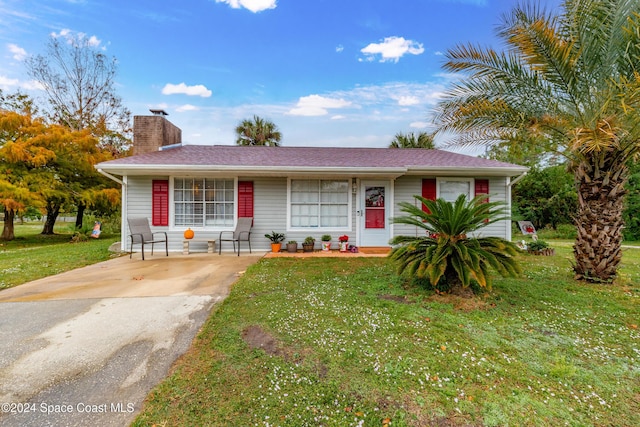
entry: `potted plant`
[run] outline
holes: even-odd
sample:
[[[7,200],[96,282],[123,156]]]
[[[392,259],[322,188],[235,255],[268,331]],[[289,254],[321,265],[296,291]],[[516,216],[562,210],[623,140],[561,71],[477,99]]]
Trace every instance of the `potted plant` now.
[[[273,231],[272,232],[271,234],[265,234],[265,237],[271,241],[271,244],[272,252],[279,252],[281,249],[282,242],[285,238],[285,235],[282,233],[277,233]]]
[[[315,244],[315,239],[311,236],[307,236],[309,237],[306,237],[302,244],[303,248],[303,252],[312,252]]]
[[[291,240],[287,242],[286,246],[287,252],[292,253],[296,253],[297,251],[298,244],[297,241],[293,240]]]
[[[339,236],[338,241],[339,239],[339,248],[340,252],[347,252],[348,250],[348,242],[349,236],[347,235],[341,235],[343,236]]]
[[[534,240],[527,245],[527,251],[535,255],[543,255],[550,256],[555,254],[555,250],[552,248],[550,248],[547,242],[542,240]]]
[[[327,234],[326,234],[321,237],[322,245],[322,250],[324,251],[328,251],[330,250],[331,242],[331,236]]]

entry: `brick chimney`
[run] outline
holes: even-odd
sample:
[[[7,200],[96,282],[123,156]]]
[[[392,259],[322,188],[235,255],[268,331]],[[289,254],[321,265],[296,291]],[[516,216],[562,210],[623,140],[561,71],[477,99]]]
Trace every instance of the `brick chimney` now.
[[[152,116],[134,116],[133,134],[133,155],[157,151],[162,147],[182,143],[181,130],[165,118],[168,114],[163,110],[157,110],[151,109]]]

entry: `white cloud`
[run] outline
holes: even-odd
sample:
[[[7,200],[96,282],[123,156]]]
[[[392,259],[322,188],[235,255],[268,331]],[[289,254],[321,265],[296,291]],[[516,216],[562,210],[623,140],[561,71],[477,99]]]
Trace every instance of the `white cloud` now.
[[[429,123],[422,121],[415,121],[417,122],[413,122],[408,125],[412,128],[423,129],[428,127],[429,125]]]
[[[177,113],[178,112],[195,111],[199,110],[199,108],[193,105],[189,104],[186,104],[176,108]]]
[[[76,33],[69,29],[61,29],[59,33],[53,32],[49,35],[54,38],[64,38],[68,44],[72,45],[76,45],[80,42],[86,42],[89,46],[93,47],[97,47],[101,45],[102,41],[94,35],[87,38],[87,34],[82,32],[78,32]]]
[[[335,115],[331,117],[331,120],[341,120],[346,118],[346,116],[342,115]]]
[[[41,83],[32,80],[28,81],[21,81],[15,78],[9,78],[5,76],[0,75],[0,89],[7,90],[23,89],[28,91],[35,90],[42,90],[44,89]]]
[[[27,54],[26,50],[22,48],[15,44],[10,44],[7,45],[7,46],[9,50],[13,55],[14,60],[22,61],[27,55]]]
[[[344,51],[344,46],[342,45],[338,45],[335,50],[338,53],[340,53]]]
[[[371,43],[360,51],[365,54],[365,59],[368,61],[374,61],[378,54],[381,57],[380,62],[398,62],[400,58],[406,54],[418,55],[424,53],[424,48],[422,44],[411,40],[407,40],[402,37],[386,37],[381,43]]]
[[[3,89],[7,90],[14,87],[18,87],[19,85],[19,81],[18,79],[14,79],[8,78],[4,76],[0,76],[0,88]]]
[[[191,96],[210,97],[213,93],[203,85],[188,86],[184,83],[176,84],[167,83],[162,90],[162,94],[166,95],[179,94],[183,94]]]
[[[150,105],[147,107],[150,109],[156,109],[163,110],[167,110],[169,109],[169,105],[165,103],[158,103],[160,104]]]
[[[71,31],[70,29],[62,29],[59,33],[53,32],[50,35],[55,38],[59,38],[61,37],[66,38],[70,36],[72,32]]]
[[[398,105],[403,106],[407,106],[416,105],[420,103],[420,100],[415,96],[401,96],[397,98],[398,102]]]
[[[287,114],[302,116],[322,116],[328,114],[328,109],[346,108],[352,105],[352,103],[343,99],[329,98],[314,94],[300,98],[295,108],[291,109]]]
[[[236,9],[241,8],[245,8],[255,13],[263,11],[268,9],[272,9],[276,8],[277,4],[277,0],[216,0],[216,3],[224,3],[229,4],[232,8]]]
[[[89,45],[92,46],[98,46],[102,43],[101,42],[96,36],[91,36],[89,39]]]

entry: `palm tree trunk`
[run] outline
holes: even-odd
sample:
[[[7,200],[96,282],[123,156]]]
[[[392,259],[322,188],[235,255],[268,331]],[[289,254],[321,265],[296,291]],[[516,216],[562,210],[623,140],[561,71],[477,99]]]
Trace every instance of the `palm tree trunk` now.
[[[578,210],[576,219],[577,235],[574,251],[575,262],[574,269],[576,278],[581,280],[610,283],[616,278],[617,270],[621,257],[622,231],[624,227],[623,212],[625,185],[628,180],[629,174],[627,166],[618,162],[614,159],[608,159],[606,154],[600,153],[583,160],[574,170],[578,195]]]

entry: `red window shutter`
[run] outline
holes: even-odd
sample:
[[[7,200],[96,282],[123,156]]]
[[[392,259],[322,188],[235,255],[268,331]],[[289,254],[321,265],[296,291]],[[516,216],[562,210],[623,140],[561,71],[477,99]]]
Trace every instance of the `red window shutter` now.
[[[483,194],[489,195],[489,180],[487,179],[476,179],[475,182],[475,196],[476,196]],[[488,197],[482,201],[485,202],[485,203],[489,201]]]
[[[436,200],[437,194],[436,179],[422,179],[422,197],[429,200]],[[431,213],[430,212],[423,203],[422,210],[427,213]]]
[[[254,187],[252,181],[238,181],[238,217],[247,217],[254,218]]]
[[[152,180],[152,225],[157,226],[169,226],[169,184],[168,180]]]
[[[487,179],[475,179],[475,196],[481,195],[484,194],[488,195],[489,193],[489,180]],[[485,203],[489,202],[489,198],[488,197],[484,199],[483,198],[483,203]],[[488,217],[485,221],[485,223],[489,221]]]

